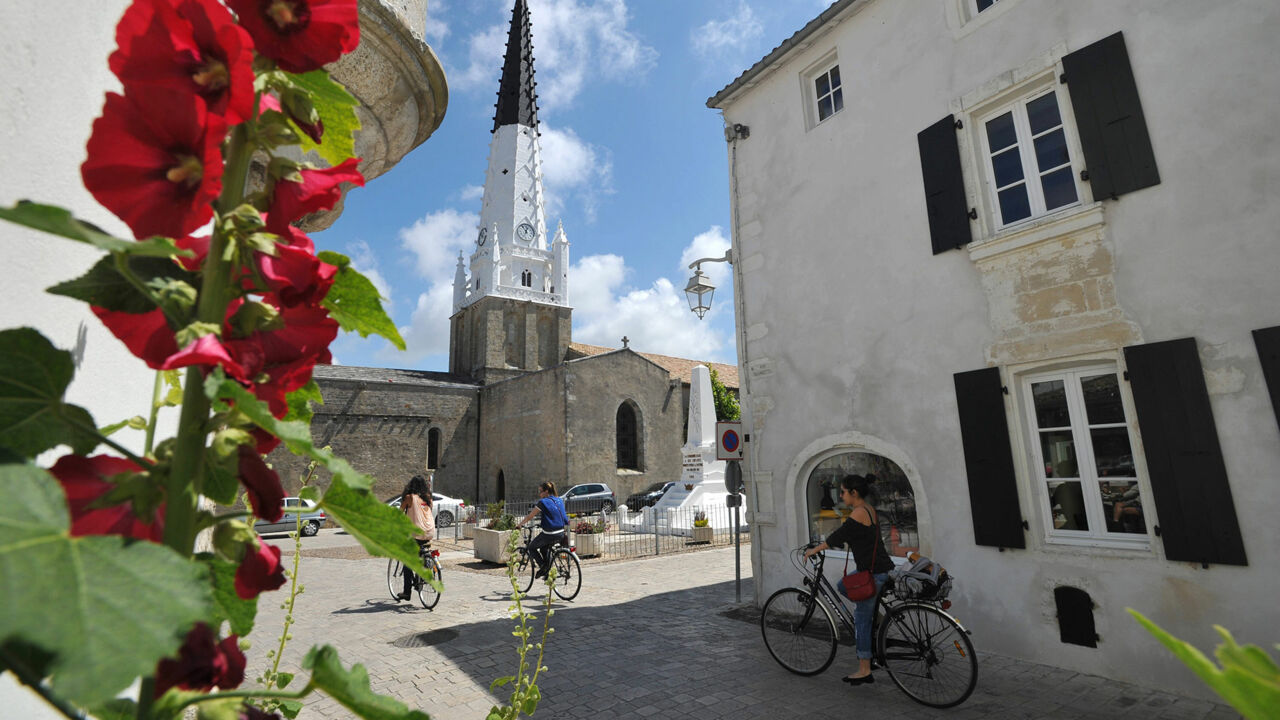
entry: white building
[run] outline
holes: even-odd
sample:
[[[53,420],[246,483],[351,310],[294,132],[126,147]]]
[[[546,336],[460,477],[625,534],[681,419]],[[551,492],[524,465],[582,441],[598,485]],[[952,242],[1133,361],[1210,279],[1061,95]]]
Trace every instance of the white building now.
[[[823,484],[846,472],[874,471],[885,480],[880,507],[895,554],[917,545],[956,576],[955,608],[972,631],[976,648],[1185,693],[1209,693],[1124,612],[1131,606],[1205,650],[1217,645],[1214,622],[1265,648],[1278,642],[1280,515],[1280,202],[1280,77],[1280,4],[1266,0],[1219,3],[1125,0],[840,0],[707,101],[724,113],[729,149],[739,352],[758,600],[798,580],[787,553],[840,521],[822,505]]]

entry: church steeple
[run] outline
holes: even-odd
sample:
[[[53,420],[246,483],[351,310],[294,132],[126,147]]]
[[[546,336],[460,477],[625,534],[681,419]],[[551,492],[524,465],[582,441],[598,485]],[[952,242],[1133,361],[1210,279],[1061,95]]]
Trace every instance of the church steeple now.
[[[527,0],[515,0],[499,86],[481,209],[474,249],[469,258],[469,278],[460,266],[455,274],[454,313],[451,319],[450,370],[486,382],[549,367],[562,362],[571,338],[571,308],[566,304],[569,243],[562,228],[553,240],[547,236],[531,25]]]
[[[512,17],[496,107],[493,132],[502,126],[518,124],[537,129],[537,101],[535,88],[532,45],[528,7],[525,0],[516,0],[512,13]]]

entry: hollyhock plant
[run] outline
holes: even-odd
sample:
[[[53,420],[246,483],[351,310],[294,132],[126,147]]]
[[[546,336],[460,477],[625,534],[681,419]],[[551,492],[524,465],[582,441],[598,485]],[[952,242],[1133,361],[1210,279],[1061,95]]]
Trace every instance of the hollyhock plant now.
[[[277,473],[268,466],[256,449],[248,445],[240,445],[238,449],[239,457],[238,464],[240,480],[247,492],[254,515],[270,522],[278,522],[284,513],[282,507],[284,496],[284,492]]]
[[[103,114],[94,122],[82,175],[86,187],[98,202],[121,218],[139,239],[151,236],[182,237],[204,225],[212,216],[211,202],[221,193],[223,164],[220,146],[226,134],[226,124],[219,116],[208,114],[204,101],[196,96],[161,87],[143,85],[132,89],[127,97],[108,92]]]
[[[209,112],[223,117],[232,125],[252,117],[253,96],[252,41],[247,32],[237,26],[228,10],[215,0],[139,0],[128,8],[117,27],[116,35],[118,48],[109,58],[110,68],[126,87],[126,94],[136,85],[157,85],[198,95],[207,103]]]
[[[235,586],[237,594],[241,599],[254,599],[262,592],[276,590],[287,581],[280,561],[281,549],[260,541],[256,547],[246,549],[245,555],[235,574]]]
[[[164,520],[164,507],[162,503],[146,517],[138,517],[131,502],[104,507],[94,507],[95,503],[117,486],[107,479],[124,474],[143,472],[144,468],[126,459],[102,455],[89,457],[66,455],[59,459],[50,470],[63,486],[71,515],[71,536],[116,535],[158,542],[162,539]]]
[[[188,633],[176,659],[167,657],[157,664],[155,678],[155,697],[162,695],[170,688],[205,691],[215,687],[226,690],[238,687],[244,680],[246,660],[238,645],[238,636],[232,635],[216,643],[213,631],[206,623],[197,623]]]
[[[357,0],[227,0],[227,4],[235,11],[241,24],[252,36],[259,53],[276,61],[279,67],[290,72],[302,73],[318,69],[356,48],[360,39]]]

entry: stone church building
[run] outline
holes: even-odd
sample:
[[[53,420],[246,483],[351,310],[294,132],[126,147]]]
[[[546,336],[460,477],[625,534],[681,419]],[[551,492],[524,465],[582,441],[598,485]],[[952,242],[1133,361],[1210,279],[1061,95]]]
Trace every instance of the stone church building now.
[[[312,420],[312,437],[375,478],[378,497],[393,497],[412,475],[431,471],[435,491],[476,502],[533,500],[539,482],[551,480],[559,489],[586,482],[605,482],[621,500],[653,482],[679,479],[691,373],[698,361],[637,352],[626,345],[619,349],[572,343],[568,294],[569,242],[562,226],[547,238],[529,13],[525,0],[516,0],[498,93],[479,227],[468,267],[459,253],[455,282],[448,372],[319,365],[313,374],[325,398]],[[270,458],[289,490],[295,490],[305,470],[302,460],[279,448]],[[737,390],[737,366],[707,363],[729,389]]]

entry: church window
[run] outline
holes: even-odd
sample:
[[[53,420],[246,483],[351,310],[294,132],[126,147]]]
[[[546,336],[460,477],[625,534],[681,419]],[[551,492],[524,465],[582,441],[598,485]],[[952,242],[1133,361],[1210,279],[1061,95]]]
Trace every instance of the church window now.
[[[872,504],[878,516],[881,534],[891,555],[901,557],[918,550],[920,545],[914,495],[909,480],[899,466],[889,458],[870,452],[858,451],[840,453],[824,458],[810,473],[806,488],[806,506],[809,518],[810,536],[816,539],[824,538],[841,525],[851,509],[842,503],[839,485],[841,479],[848,474],[876,476],[872,487]]]
[[[634,406],[628,402],[619,406],[616,418],[617,468],[639,470],[639,426]]]
[[[427,461],[426,465],[428,469],[434,469],[438,468],[439,452],[441,433],[438,428],[431,428],[428,433],[428,448]]]

